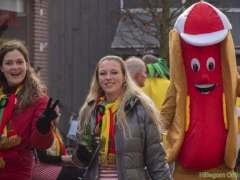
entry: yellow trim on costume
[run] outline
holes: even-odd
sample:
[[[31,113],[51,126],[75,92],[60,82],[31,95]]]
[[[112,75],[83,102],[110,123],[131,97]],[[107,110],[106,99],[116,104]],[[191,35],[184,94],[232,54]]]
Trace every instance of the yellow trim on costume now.
[[[222,97],[223,103],[223,114],[225,129],[228,130],[228,125],[227,118],[227,114],[226,111],[227,113],[226,106],[226,101],[224,92]]]
[[[190,121],[190,98],[188,95],[186,98],[186,115],[185,128],[185,132],[187,132],[189,127]]]
[[[240,98],[238,96],[237,99],[237,106],[240,107]]]

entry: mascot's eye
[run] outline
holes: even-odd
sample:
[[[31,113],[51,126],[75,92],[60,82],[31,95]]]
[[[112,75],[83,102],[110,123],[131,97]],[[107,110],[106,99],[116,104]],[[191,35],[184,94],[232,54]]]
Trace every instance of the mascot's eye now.
[[[200,69],[200,65],[199,61],[195,58],[193,58],[191,62],[191,68],[192,68],[194,72],[198,72]]]
[[[213,71],[215,67],[215,60],[211,57],[209,58],[208,59],[206,65],[208,70],[211,71]]]

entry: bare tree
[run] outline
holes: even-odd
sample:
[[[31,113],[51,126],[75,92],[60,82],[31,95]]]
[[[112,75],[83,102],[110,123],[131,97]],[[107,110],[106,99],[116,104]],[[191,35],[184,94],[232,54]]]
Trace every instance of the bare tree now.
[[[148,54],[153,49],[158,49],[158,55],[165,60],[168,65],[169,57],[169,33],[173,26],[177,18],[182,12],[193,4],[200,1],[198,0],[134,0],[124,0],[124,6],[121,10],[121,22],[119,22],[118,29],[116,35],[124,42],[125,46],[141,55],[147,52]],[[223,0],[208,0],[209,3],[217,7],[224,12],[229,9],[230,0],[227,2]],[[134,44],[139,44],[140,46],[138,48],[134,47]]]

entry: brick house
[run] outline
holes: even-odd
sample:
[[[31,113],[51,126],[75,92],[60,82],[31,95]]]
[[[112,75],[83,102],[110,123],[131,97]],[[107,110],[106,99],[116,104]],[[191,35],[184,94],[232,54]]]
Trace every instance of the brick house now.
[[[48,83],[47,79],[48,69],[48,47],[47,49],[48,41],[48,0],[1,0],[0,5],[0,44],[11,39],[17,39],[21,41],[28,47],[30,54],[30,61],[32,65],[41,67],[41,78],[44,83]]]

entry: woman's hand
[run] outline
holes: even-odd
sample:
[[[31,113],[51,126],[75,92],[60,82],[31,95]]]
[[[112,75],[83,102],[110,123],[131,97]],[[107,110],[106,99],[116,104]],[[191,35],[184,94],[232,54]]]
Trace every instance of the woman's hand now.
[[[52,100],[52,98],[50,98],[46,107],[46,108],[42,114],[40,115],[39,116],[36,123],[36,127],[41,134],[45,134],[50,131],[51,125],[51,121],[57,118],[58,116],[55,110],[54,110],[57,105],[59,102],[59,100],[55,100],[57,101],[51,106]]]
[[[57,165],[63,166],[70,167],[75,167],[75,166],[72,161],[72,155],[62,155],[61,158],[63,162]]]
[[[68,162],[72,163],[72,155],[62,155],[61,158],[63,162]]]
[[[88,165],[91,159],[92,152],[91,154],[87,149],[85,145],[81,144],[79,144],[76,150],[77,156],[78,159],[86,166]]]

